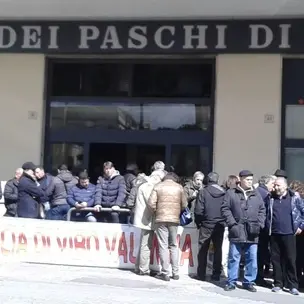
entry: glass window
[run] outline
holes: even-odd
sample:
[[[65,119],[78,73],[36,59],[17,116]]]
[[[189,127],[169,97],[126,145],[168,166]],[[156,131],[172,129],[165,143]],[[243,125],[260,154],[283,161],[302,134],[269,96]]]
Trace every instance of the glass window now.
[[[88,64],[84,66],[83,79],[83,96],[114,96],[119,97],[124,96],[128,96],[130,88],[129,82],[131,73],[131,66],[123,64]]]
[[[51,161],[52,171],[55,173],[58,168],[61,164],[65,164],[68,166],[69,170],[75,174],[76,174],[83,169],[85,169],[84,166],[84,147],[82,144],[66,143],[53,143],[51,149]]]
[[[99,127],[107,129],[138,130],[142,129],[149,130],[208,130],[210,126],[210,106],[206,106],[191,104],[153,104],[131,105],[106,104],[104,105],[65,105],[61,103],[52,102],[51,107],[51,128],[72,127],[86,127],[90,128]]]
[[[171,152],[171,163],[174,167],[177,174],[182,177],[192,178],[193,174],[197,171],[201,171],[205,173],[209,172],[209,159],[208,148],[198,146],[180,145],[172,145]]]
[[[294,179],[300,180],[304,180],[304,170],[303,172],[304,164],[304,148],[285,148],[285,167],[288,173],[289,180],[296,180]]]
[[[282,91],[282,99],[285,104],[298,104],[299,99],[304,97],[303,87],[304,85],[303,71],[304,67],[304,59],[287,58],[289,59],[283,58],[283,68]]]
[[[130,87],[129,83],[131,72],[131,66],[124,64],[101,64],[91,63],[87,64],[81,63],[55,63],[53,67],[51,96],[112,96],[120,97],[129,95]]]
[[[81,81],[82,65],[78,64],[64,63],[66,64],[53,64],[53,72],[51,78],[52,78],[51,85],[52,83],[51,94],[53,96],[81,96]]]
[[[286,138],[291,139],[304,139],[304,106],[302,105],[287,105],[286,108],[286,129],[285,127],[286,133]]]
[[[133,96],[142,97],[204,97],[208,98],[211,97],[211,91],[213,75],[212,66],[211,64],[137,64],[134,66],[133,79]]]

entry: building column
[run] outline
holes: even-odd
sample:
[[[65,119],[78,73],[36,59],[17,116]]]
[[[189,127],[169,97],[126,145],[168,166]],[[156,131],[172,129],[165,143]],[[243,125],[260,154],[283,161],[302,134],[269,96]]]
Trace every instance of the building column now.
[[[230,174],[238,174],[241,169],[251,169],[257,178],[265,174],[273,174],[280,164],[281,120],[281,93],[282,71],[282,57],[278,55],[262,55],[258,54],[240,55],[218,55],[216,62],[216,93],[214,139],[214,170],[220,174],[223,180]]]
[[[14,54],[0,54],[0,89],[1,111],[0,127],[1,149],[1,160],[0,181],[6,181],[14,175],[14,170],[22,165],[25,161],[32,161],[38,165],[42,160],[42,140],[44,132],[44,104],[43,100],[44,84],[44,55]]]

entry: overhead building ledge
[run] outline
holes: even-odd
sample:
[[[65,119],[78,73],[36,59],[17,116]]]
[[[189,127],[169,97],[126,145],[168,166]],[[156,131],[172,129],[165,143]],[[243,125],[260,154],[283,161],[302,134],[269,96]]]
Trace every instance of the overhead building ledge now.
[[[103,0],[0,0],[0,20],[32,20],[37,19],[42,20],[107,20],[112,19],[116,20],[163,19],[253,19],[303,18],[304,12],[304,0],[198,0]]]

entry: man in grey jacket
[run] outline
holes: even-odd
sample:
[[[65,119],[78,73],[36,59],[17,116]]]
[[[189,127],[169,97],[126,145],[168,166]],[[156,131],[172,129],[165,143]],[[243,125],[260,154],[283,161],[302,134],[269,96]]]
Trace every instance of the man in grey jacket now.
[[[66,216],[68,211],[69,211],[70,207],[67,202],[67,194],[68,190],[78,183],[78,181],[68,170],[67,165],[61,165],[58,170],[58,175],[52,179],[51,183],[47,189],[47,194],[50,198],[50,210],[47,211],[46,215],[46,219],[53,220],[66,220]]]
[[[6,211],[4,215],[4,216],[9,217],[16,217],[17,213],[17,209],[18,191],[18,186],[19,180],[21,177],[23,173],[23,169],[22,168],[18,168],[15,173],[15,177],[7,182],[4,189],[4,198]]]

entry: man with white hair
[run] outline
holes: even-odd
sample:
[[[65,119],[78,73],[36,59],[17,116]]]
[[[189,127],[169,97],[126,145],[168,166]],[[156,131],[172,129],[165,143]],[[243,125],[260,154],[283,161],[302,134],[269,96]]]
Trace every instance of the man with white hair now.
[[[152,168],[152,172],[156,170],[165,170],[165,166],[164,162],[160,161],[157,161],[153,164]]]
[[[155,170],[148,178],[146,176],[147,182],[139,186],[136,199],[134,215],[134,226],[141,229],[141,233],[139,249],[139,253],[137,259],[136,268],[136,272],[140,275],[149,275],[150,256],[150,252],[152,247],[152,242],[154,234],[153,219],[153,212],[148,208],[147,204],[152,191],[155,185],[162,181],[166,173],[162,170]],[[153,276],[154,272],[150,270],[150,275]]]
[[[17,168],[15,172],[15,177],[7,182],[4,189],[4,198],[6,211],[4,215],[4,216],[9,217],[15,217],[17,213],[17,209],[18,191],[18,186],[19,180],[23,173],[23,169],[21,168]]]
[[[280,292],[285,287],[287,287],[292,295],[299,295],[297,274],[296,269],[296,235],[301,234],[304,229],[304,203],[298,194],[289,189],[286,178],[282,177],[278,177],[274,184],[274,193],[271,198],[268,208],[266,223],[270,236],[271,252],[274,274],[274,285],[273,292]]]

